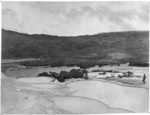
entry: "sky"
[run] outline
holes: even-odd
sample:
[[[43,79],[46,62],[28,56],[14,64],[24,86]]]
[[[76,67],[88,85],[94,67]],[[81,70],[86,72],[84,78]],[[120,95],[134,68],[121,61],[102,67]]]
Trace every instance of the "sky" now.
[[[96,1],[98,2],[2,2],[2,28],[7,30],[11,30],[23,33],[34,34],[45,34],[63,36],[68,36],[89,35],[96,34],[106,32],[130,31],[138,31],[149,30],[149,6],[148,2],[141,2],[143,1],[135,2],[100,2]]]

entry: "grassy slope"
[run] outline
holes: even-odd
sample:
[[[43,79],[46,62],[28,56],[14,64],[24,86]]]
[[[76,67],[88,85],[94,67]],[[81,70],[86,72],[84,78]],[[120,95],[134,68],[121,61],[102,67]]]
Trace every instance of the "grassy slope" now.
[[[128,61],[135,62],[135,61],[142,62],[148,62],[148,45],[149,47],[148,31],[138,32],[135,31],[131,32],[120,32],[108,33],[104,33],[93,35],[84,36],[70,37],[62,37],[46,35],[30,35],[14,32],[12,31],[2,30],[2,57],[3,59],[8,58],[30,58],[41,57],[55,59],[59,57],[64,58],[68,60],[79,59],[80,61],[83,60],[83,61],[92,59],[98,63],[107,62],[107,63],[112,62],[130,62]]]

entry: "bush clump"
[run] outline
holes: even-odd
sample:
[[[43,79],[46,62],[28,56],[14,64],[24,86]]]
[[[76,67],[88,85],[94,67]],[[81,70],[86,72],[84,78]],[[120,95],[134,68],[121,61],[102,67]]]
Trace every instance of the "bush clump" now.
[[[84,71],[82,71],[79,69],[72,69],[69,73],[70,78],[82,78],[84,74]]]
[[[103,71],[98,69],[96,70],[92,70],[92,72],[103,72]]]
[[[79,78],[88,79],[87,71],[85,70],[77,69],[73,69],[69,72],[65,71],[61,71],[60,73],[52,72],[48,72],[50,73],[45,72],[39,73],[38,77],[39,76],[44,76],[56,78],[59,82],[64,82],[66,78],[67,79],[74,78]]]
[[[130,64],[129,62],[129,66],[133,66],[144,67],[149,67],[149,63],[135,63],[131,62]]]
[[[82,62],[75,64],[82,69],[86,69],[92,67],[96,65],[94,62]]]
[[[51,75],[46,72],[42,72],[41,74],[40,72],[38,76],[49,76]]]

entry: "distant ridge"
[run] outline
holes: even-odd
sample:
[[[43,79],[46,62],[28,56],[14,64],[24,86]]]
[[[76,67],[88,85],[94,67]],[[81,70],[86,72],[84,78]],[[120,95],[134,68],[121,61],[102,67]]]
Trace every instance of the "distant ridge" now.
[[[101,33],[93,35],[70,36],[57,36],[41,34],[42,35],[36,34],[30,35],[28,34],[11,31],[2,29],[2,57],[3,59],[14,58],[52,58],[50,59],[57,58],[64,58],[70,60],[75,59],[90,60],[94,60],[98,62],[126,62],[133,61],[144,62],[148,62],[149,50],[149,31],[137,31],[119,32]]]
[[[148,30],[144,30],[134,31],[125,31],[111,32],[106,32],[94,34],[92,34],[88,35],[90,34],[85,35],[87,34],[83,35],[69,36],[64,36],[56,35],[42,34],[29,34],[15,31],[10,30],[2,29],[2,31],[15,32],[15,33],[29,35],[29,36],[32,35],[38,35],[51,36],[64,37],[76,37],[89,36],[97,35],[110,34],[123,33],[128,33],[132,32],[130,33],[136,32],[134,33],[138,32],[136,33],[141,32],[150,32]]]

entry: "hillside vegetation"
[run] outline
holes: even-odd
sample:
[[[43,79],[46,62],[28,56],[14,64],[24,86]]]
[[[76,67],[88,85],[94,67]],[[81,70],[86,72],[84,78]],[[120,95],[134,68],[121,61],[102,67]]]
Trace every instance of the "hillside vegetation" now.
[[[128,62],[137,63],[144,63],[148,62],[149,50],[149,32],[147,31],[140,31],[124,32],[120,32],[102,33],[94,35],[76,36],[63,37],[59,36],[43,35],[44,34],[38,35],[37,34],[31,35],[25,34],[12,31],[4,30],[3,28],[2,33],[2,57],[3,59],[14,58],[36,58],[47,59],[51,61],[54,63],[59,61],[61,63],[70,64],[85,63],[87,62],[99,64],[116,63],[124,63]]]

